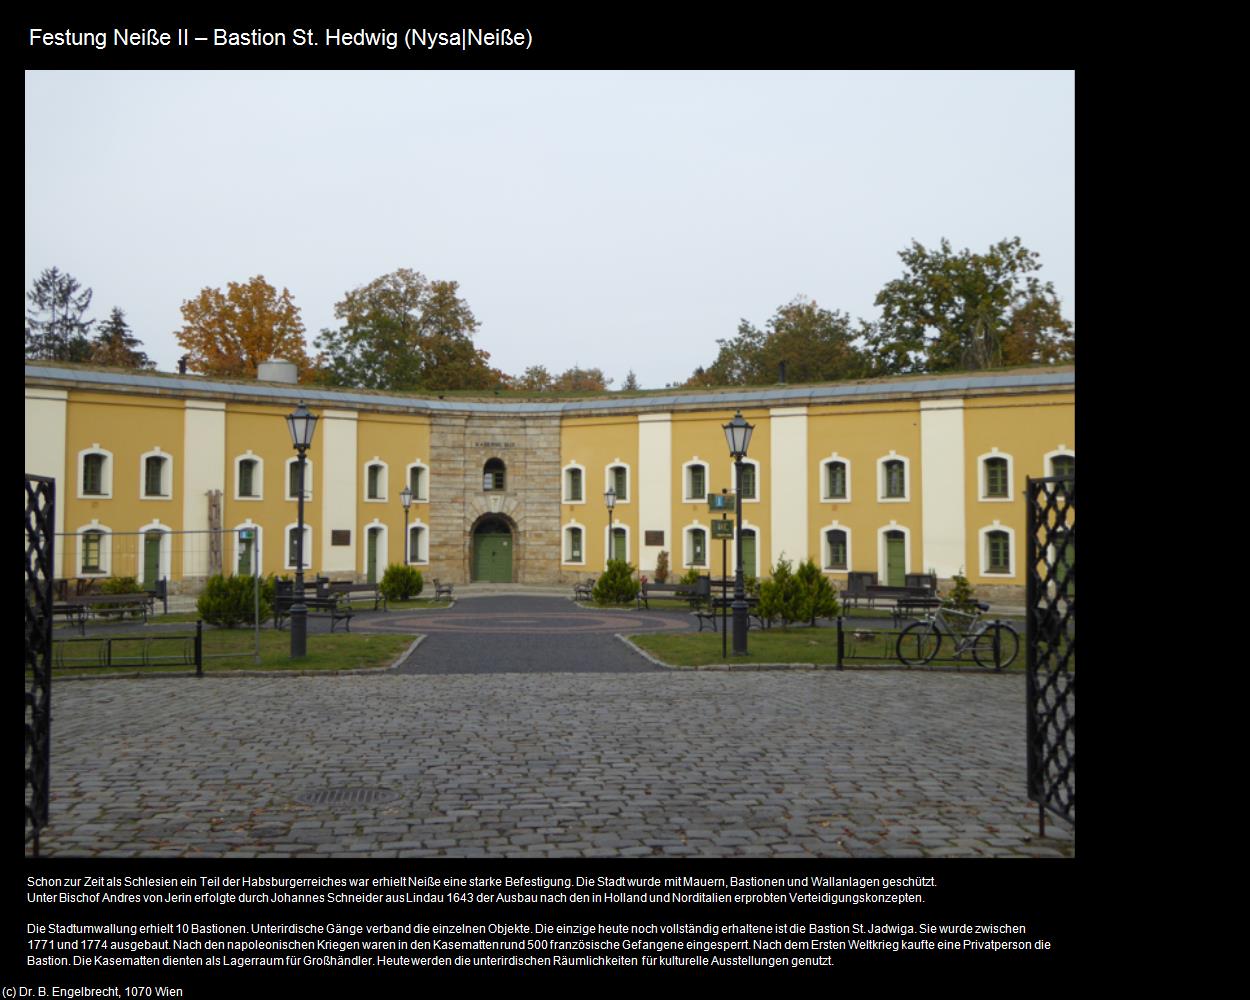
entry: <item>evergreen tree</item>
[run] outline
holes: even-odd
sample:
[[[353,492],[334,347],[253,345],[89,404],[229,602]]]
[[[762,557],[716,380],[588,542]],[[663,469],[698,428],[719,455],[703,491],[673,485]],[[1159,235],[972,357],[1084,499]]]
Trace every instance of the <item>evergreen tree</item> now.
[[[125,319],[124,311],[118,307],[114,307],[109,317],[97,330],[95,339],[93,343],[91,360],[97,364],[118,367],[145,369],[155,369],[155,363],[140,349],[142,345],[138,338],[134,337]]]
[[[25,355],[26,359],[83,362],[91,359],[92,349],[89,334],[94,321],[84,318],[93,294],[91,289],[82,289],[78,280],[54,267],[45,270],[34,282],[27,298],[31,304],[26,313],[25,336]]]

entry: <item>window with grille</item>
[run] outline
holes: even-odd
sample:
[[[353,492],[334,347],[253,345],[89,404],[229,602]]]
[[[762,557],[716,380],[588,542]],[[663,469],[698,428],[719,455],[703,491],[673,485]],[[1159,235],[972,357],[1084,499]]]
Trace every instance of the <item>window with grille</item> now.
[[[104,471],[106,456],[99,454],[88,454],[83,457],[83,493],[87,495],[101,495],[105,494],[104,483]]]
[[[890,499],[905,498],[905,472],[904,463],[899,460],[892,460],[884,463],[884,497]]]
[[[102,544],[103,532],[89,531],[82,534],[82,573],[98,573],[103,572],[102,565]]]
[[[1053,456],[1051,461],[1052,469],[1052,476],[1059,477],[1069,477],[1074,476],[1075,468],[1075,457],[1068,455]]]
[[[841,462],[828,462],[826,466],[826,497],[832,499],[846,499],[846,464]]]
[[[1010,573],[1010,540],[1007,532],[997,531],[986,532],[987,556],[987,573]]]
[[[256,478],[257,464],[256,460],[242,460],[239,464],[238,472],[239,476],[239,496],[252,498],[258,496]]]
[[[831,530],[826,533],[827,554],[826,559],[826,569],[847,570],[847,543],[846,532],[841,530]]]
[[[145,459],[145,496],[166,496],[163,483],[164,475],[165,459],[158,456],[150,456]]]
[[[1008,461],[1004,458],[990,458],[985,461],[985,496],[993,498],[1006,498],[1008,494]]]
[[[483,471],[483,491],[503,491],[506,487],[506,467],[500,459],[491,459],[486,462]]]
[[[583,487],[582,470],[574,468],[566,471],[566,500],[572,502],[581,502],[583,499]]]

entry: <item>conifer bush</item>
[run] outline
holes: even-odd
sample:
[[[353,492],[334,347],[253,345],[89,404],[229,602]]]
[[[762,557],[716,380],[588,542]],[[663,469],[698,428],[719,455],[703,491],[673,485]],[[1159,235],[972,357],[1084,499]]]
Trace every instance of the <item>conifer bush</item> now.
[[[229,576],[217,575],[209,578],[197,601],[197,612],[206,623],[232,629],[238,625],[252,623],[256,607],[253,577],[239,575]],[[275,587],[273,576],[260,579],[259,614],[262,623],[272,616]]]
[[[423,588],[423,578],[421,573],[413,567],[400,564],[391,564],[386,569],[379,587],[380,591],[388,601],[402,601],[419,595]]]
[[[634,577],[634,568],[625,560],[610,560],[605,571],[599,578],[594,587],[593,598],[596,604],[601,605],[627,603],[635,600],[639,590],[639,583]]]

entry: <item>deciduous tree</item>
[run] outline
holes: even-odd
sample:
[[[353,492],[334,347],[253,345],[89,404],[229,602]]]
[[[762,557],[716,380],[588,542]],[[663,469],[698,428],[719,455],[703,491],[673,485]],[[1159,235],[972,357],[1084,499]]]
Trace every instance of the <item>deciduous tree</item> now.
[[[243,284],[230,282],[225,293],[216,288],[204,288],[195,299],[184,301],[181,307],[184,325],[175,335],[188,355],[188,368],[194,372],[231,377],[255,377],[259,363],[276,358],[296,363],[302,380],[313,377],[313,366],[306,352],[303,321],[290,293],[285,287],[279,294],[260,274]]]
[[[315,344],[324,354],[324,381],[330,384],[393,390],[434,389],[488,389],[504,384],[505,376],[489,365],[489,354],[473,347],[472,336],[479,326],[466,301],[458,296],[456,281],[431,281],[417,271],[401,269],[347,293],[335,308],[335,316],[344,323],[338,330],[324,329]]]
[[[25,335],[25,355],[26,359],[82,362],[91,360],[92,349],[89,334],[94,321],[84,318],[92,298],[92,289],[82,289],[78,280],[54,267],[44,270],[34,282],[27,298],[30,304],[26,312]]]
[[[882,320],[867,338],[873,373],[884,375],[923,371],[934,372],[988,368],[1009,364],[1046,363],[1075,360],[1074,334],[1071,323],[1063,317],[1053,286],[1034,276],[1041,267],[1038,254],[1025,248],[1019,238],[1005,239],[979,254],[966,249],[955,253],[945,238],[934,252],[915,241],[899,254],[905,265],[904,275],[886,284],[875,300],[882,309]]]

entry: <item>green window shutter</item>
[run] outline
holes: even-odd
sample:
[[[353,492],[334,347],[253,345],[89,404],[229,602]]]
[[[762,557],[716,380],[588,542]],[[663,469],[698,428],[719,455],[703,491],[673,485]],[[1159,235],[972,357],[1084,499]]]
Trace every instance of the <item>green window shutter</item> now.
[[[1000,458],[986,459],[986,495],[990,497],[1007,497],[1008,491],[1007,460]]]
[[[1004,532],[987,532],[988,558],[988,572],[1005,573],[1010,571],[1009,536]]]
[[[103,494],[103,474],[104,456],[97,454],[91,454],[84,457],[83,478],[83,494],[98,495]]]
[[[706,562],[706,542],[704,533],[700,530],[696,530],[691,532],[692,542],[692,565],[703,566]]]
[[[627,489],[627,470],[623,467],[618,466],[613,468],[613,484],[618,501],[624,500],[628,500]]]
[[[846,467],[844,463],[838,462],[832,462],[827,465],[827,485],[828,489],[827,496],[831,498],[846,498]]]
[[[690,467],[690,489],[688,495],[691,498],[703,499],[707,496],[705,467],[702,465],[695,465]]]
[[[581,529],[570,529],[569,536],[570,545],[569,554],[569,560],[573,562],[578,562],[582,561],[582,534]]]
[[[847,569],[846,546],[846,537],[845,532],[838,530],[827,531],[828,559],[827,568],[834,569]]]
[[[582,479],[582,473],[580,469],[570,469],[568,472],[568,499],[571,501],[581,502],[583,500]]]
[[[380,484],[381,466],[371,465],[368,468],[368,499],[381,499]]]
[[[410,481],[409,486],[413,500],[425,500],[422,474],[423,470],[419,467],[415,467],[410,470]]]
[[[250,497],[255,496],[254,487],[254,474],[256,462],[250,460],[245,460],[240,462],[239,467],[239,495],[242,497]]]
[[[755,465],[745,464],[742,467],[739,491],[743,499],[756,499],[756,484]]]
[[[289,498],[298,499],[299,495],[298,487],[299,485],[299,476],[300,462],[297,460],[291,462],[288,467],[289,474],[288,491]]]
[[[82,537],[83,554],[82,559],[82,572],[101,572],[101,550],[102,532],[85,532]]]
[[[155,456],[149,456],[145,461],[145,496],[163,496],[162,483],[162,459]]]

